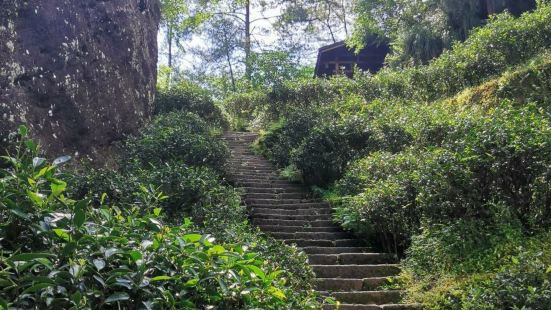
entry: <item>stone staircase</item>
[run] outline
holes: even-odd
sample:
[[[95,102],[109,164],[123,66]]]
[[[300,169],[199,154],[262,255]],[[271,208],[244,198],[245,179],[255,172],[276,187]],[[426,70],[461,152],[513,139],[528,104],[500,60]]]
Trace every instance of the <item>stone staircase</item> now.
[[[294,244],[299,247],[308,255],[310,263],[316,275],[316,288],[323,296],[331,296],[341,303],[339,309],[345,310],[398,309],[402,310],[417,309],[414,305],[400,305],[401,291],[377,290],[380,286],[386,283],[386,278],[397,275],[400,271],[393,256],[385,253],[374,253],[360,241],[351,237],[331,221],[332,210],[328,203],[312,197],[308,190],[299,184],[294,184],[279,177],[270,163],[250,150],[250,146],[258,136],[256,134],[231,132],[225,134],[224,138],[231,150],[231,157],[227,168],[230,181],[244,190],[244,202],[249,210],[252,223],[276,238],[288,244]],[[337,309],[335,305],[324,305],[323,310]]]

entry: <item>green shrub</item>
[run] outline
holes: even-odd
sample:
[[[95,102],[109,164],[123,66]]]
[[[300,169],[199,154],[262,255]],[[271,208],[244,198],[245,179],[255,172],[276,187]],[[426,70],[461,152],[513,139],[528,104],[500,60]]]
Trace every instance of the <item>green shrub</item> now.
[[[461,139],[453,139],[444,143],[445,147],[452,151],[444,154],[427,166],[421,177],[421,190],[418,200],[423,209],[423,213],[431,222],[440,223],[452,222],[459,218],[486,218],[491,210],[486,206],[499,202],[503,203],[528,231],[549,227],[550,223],[548,219],[551,214],[551,204],[549,188],[549,166],[551,162],[548,155],[551,151],[551,128],[548,115],[540,109],[530,106],[516,109],[506,103],[479,123],[469,128]]]
[[[223,216],[216,220],[220,225],[224,225],[224,219],[231,218],[236,211],[239,215],[239,221],[245,220],[244,210],[239,206],[240,200],[238,193],[228,187],[221,185],[219,174],[206,167],[190,167],[177,162],[169,162],[164,164],[154,165],[144,168],[138,166],[126,171],[115,171],[108,169],[93,169],[87,170],[71,177],[72,192],[75,197],[85,197],[92,196],[96,205],[102,199],[101,195],[106,193],[106,202],[124,206],[140,204],[139,198],[133,194],[139,192],[142,185],[151,186],[169,196],[160,203],[163,211],[170,215],[169,219],[180,219],[191,215],[196,223],[201,223],[204,217],[199,214],[210,208],[218,208]]]
[[[354,157],[379,147],[380,143],[375,137],[373,131],[366,127],[365,123],[361,120],[351,120],[341,124],[327,124],[323,126],[315,127],[302,142],[299,148],[294,151],[292,161],[301,172],[306,183],[312,185],[327,185],[336,180],[341,176],[346,166]]]
[[[419,171],[424,163],[437,152],[420,153],[410,150],[402,153],[377,152],[350,165],[345,174],[336,184],[335,192],[340,198],[336,204],[336,211],[335,218],[343,227],[354,232],[362,237],[382,245],[383,249],[389,252],[400,254],[406,249],[409,244],[410,237],[418,232],[420,228],[421,213],[416,200],[419,189]]]
[[[10,167],[0,170],[0,214],[3,220],[0,226],[0,307],[5,308],[79,308],[102,309],[109,308],[192,309],[210,307],[232,309],[241,308],[289,309],[314,308],[315,301],[287,286],[286,272],[262,259],[260,255],[239,244],[216,244],[209,236],[195,233],[189,221],[180,226],[166,226],[159,204],[166,197],[159,192],[146,190],[141,192],[143,205],[121,208],[101,202],[99,206],[92,208],[87,199],[75,200],[67,196],[67,185],[59,171],[59,165],[68,158],[61,158],[51,163],[37,156],[37,145],[25,138],[26,130],[22,129],[22,143],[17,154],[6,158]]]
[[[548,232],[528,238],[519,227],[503,221],[501,217],[495,217],[496,222],[492,225],[476,220],[462,221],[449,225],[437,225],[425,228],[422,234],[415,236],[404,267],[407,272],[402,275],[408,292],[410,302],[422,302],[427,309],[525,309],[547,309],[551,301],[550,288],[551,245]]]
[[[238,93],[234,94],[224,99],[223,105],[231,118],[232,126],[235,130],[246,130],[257,124],[253,124],[254,120],[262,121],[263,115],[263,110],[267,105],[266,103],[267,99],[265,93],[258,91],[250,91],[252,92]]]
[[[198,166],[205,165],[220,172],[228,155],[228,150],[215,131],[215,129],[211,127],[197,115],[190,113],[173,112],[166,114],[157,116],[150,125],[142,130],[138,136],[130,138],[126,143],[125,147],[128,159],[135,161],[146,166],[150,164],[160,164],[171,161],[178,161],[191,166]]]
[[[208,91],[193,83],[188,81],[183,81],[178,84],[168,89],[164,89],[158,90],[154,105],[155,107],[154,114],[161,114],[178,111],[183,112],[191,112],[196,114],[211,124],[224,128],[228,127],[228,122],[224,117],[222,111],[214,102]]]
[[[291,164],[291,154],[294,149],[298,148],[304,138],[308,136],[316,124],[330,117],[324,116],[322,112],[318,110],[309,109],[305,111],[298,111],[291,113],[287,119],[273,125],[261,139],[260,143],[262,150],[274,164],[279,167],[285,167]]]

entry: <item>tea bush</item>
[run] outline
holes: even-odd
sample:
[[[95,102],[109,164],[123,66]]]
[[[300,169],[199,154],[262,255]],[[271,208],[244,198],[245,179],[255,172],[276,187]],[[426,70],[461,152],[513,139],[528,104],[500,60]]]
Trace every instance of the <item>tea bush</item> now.
[[[208,307],[223,308],[255,308],[278,309],[314,308],[315,301],[289,287],[286,278],[290,274],[265,260],[243,244],[219,244],[207,235],[197,234],[189,221],[179,226],[166,226],[160,203],[167,197],[153,188],[142,187],[138,195],[142,204],[128,205],[107,204],[103,197],[98,206],[92,207],[88,199],[72,199],[68,194],[67,184],[59,167],[68,157],[60,158],[51,163],[39,157],[37,144],[26,138],[26,130],[22,128],[18,152],[10,157],[5,157],[10,167],[0,170],[0,214],[3,220],[0,226],[0,307],[5,308],[78,308],[101,309],[109,308],[146,309],[192,309]]]
[[[390,252],[405,256],[403,277],[410,301],[423,303],[429,309],[486,309],[521,308],[546,309],[549,303],[549,267],[551,263],[548,233],[551,228],[551,167],[551,120],[549,112],[549,50],[551,46],[551,5],[541,2],[538,9],[517,18],[504,14],[494,18],[486,26],[474,31],[469,38],[426,66],[398,69],[385,69],[375,75],[358,75],[355,80],[342,82],[338,79],[307,82],[270,91],[267,96],[281,117],[275,126],[268,128],[260,142],[264,153],[281,167],[297,169],[308,184],[325,187],[322,191],[335,207],[335,220],[345,228]]]
[[[205,165],[220,172],[228,155],[228,149],[221,140],[215,128],[212,127],[197,115],[192,113],[183,113],[173,112],[156,117],[151,124],[142,130],[139,135],[129,138],[125,145],[126,155],[130,162],[136,162],[146,166],[150,164],[160,164],[175,160],[191,166],[198,165]]]
[[[225,118],[221,109],[214,102],[208,91],[189,81],[185,80],[170,88],[158,90],[155,100],[154,107],[154,113],[155,115],[178,111],[195,113],[200,117],[210,123],[218,127],[227,128],[229,124]]]

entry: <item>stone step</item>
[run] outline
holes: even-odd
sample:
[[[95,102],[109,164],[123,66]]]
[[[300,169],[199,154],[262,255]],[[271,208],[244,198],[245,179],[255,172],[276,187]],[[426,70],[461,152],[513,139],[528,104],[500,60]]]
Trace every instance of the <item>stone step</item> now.
[[[259,207],[261,208],[253,208],[250,213],[255,217],[262,216],[282,215],[283,216],[316,216],[323,215],[322,220],[331,216],[332,210],[328,208],[319,208],[289,209],[283,209],[265,208]],[[300,207],[300,205],[297,206]]]
[[[249,178],[231,178],[234,182],[239,183],[248,183],[253,182],[262,185],[272,185],[276,184],[276,185],[280,184],[285,185],[292,184],[296,184],[283,179],[275,178],[255,178],[257,179]]]
[[[309,199],[307,194],[301,193],[244,193],[245,199],[273,199],[277,200],[290,199],[299,199],[302,201],[306,199]]]
[[[397,264],[377,264],[373,265],[311,265],[317,278],[359,278],[382,277],[394,276],[399,274],[400,270]]]
[[[423,307],[419,305],[403,304],[388,304],[380,305],[370,304],[366,305],[362,304],[340,304],[339,306],[333,305],[323,305],[323,310],[419,310]]]
[[[274,169],[270,166],[266,166],[258,164],[236,163],[231,166],[227,171],[229,174],[234,173],[246,172],[253,173],[274,173]]]
[[[301,202],[303,203],[298,203],[288,204],[278,203],[276,207],[272,204],[251,203],[247,204],[252,207],[264,208],[263,207],[273,208],[277,207],[277,209],[300,209],[315,208],[319,208],[324,209],[322,208],[330,209],[330,205],[328,203],[324,202]]]
[[[363,291],[341,292],[319,292],[324,296],[330,296],[343,303],[358,304],[374,304],[378,305],[383,304],[393,304],[401,302],[401,298],[402,291],[389,290],[391,291]]]
[[[262,219],[283,220],[290,220],[313,221],[320,221],[324,220],[329,216],[325,215],[283,215],[279,214],[257,213],[253,213],[252,216],[253,219]]]
[[[268,211],[273,209],[276,208],[280,210],[295,210],[299,209],[304,210],[328,210],[329,214],[333,210],[328,206],[309,204],[310,205],[294,204],[283,205],[263,204],[246,204],[248,205],[250,210],[264,210]]]
[[[245,187],[255,187],[274,188],[295,189],[300,189],[304,190],[304,187],[298,184],[284,183],[271,183],[273,184],[267,183],[262,183],[250,181],[241,181],[237,182],[234,182],[240,186]]]
[[[280,232],[284,233],[287,232],[293,233],[298,232],[318,232],[322,233],[331,232],[339,232],[343,231],[337,226],[317,227],[309,227],[289,226],[264,225],[258,227],[265,232]]]
[[[318,220],[314,221],[296,220],[283,220],[273,219],[257,218],[253,218],[253,223],[260,226],[263,225],[268,225],[275,226],[273,225],[288,226],[311,227],[325,227],[333,225],[333,222],[330,220]]]
[[[351,247],[360,246],[361,242],[356,239],[340,239],[336,240],[314,239],[284,239],[283,241],[287,244],[294,244],[300,247]]]
[[[335,265],[339,264],[346,265],[350,265],[355,264],[359,265],[364,264],[375,264],[394,263],[398,260],[393,255],[385,253],[343,253],[341,254],[321,254],[309,255],[309,262],[312,264]]]
[[[361,279],[355,278],[319,278],[315,279],[315,286],[317,290],[322,291],[367,291],[378,290],[382,286],[388,283],[388,277],[373,277],[371,278],[365,278]]]
[[[367,253],[372,252],[373,249],[368,247],[304,247],[302,250],[307,254],[332,254],[353,253]]]
[[[305,188],[293,188],[271,187],[259,187],[254,186],[250,187],[240,187],[239,189],[248,194],[261,193],[287,194],[291,193],[295,194],[296,193],[306,194],[307,192],[303,189]]]
[[[248,197],[244,200],[248,203],[246,204],[259,205],[274,205],[275,209],[280,205],[287,205],[294,204],[298,205],[303,204],[308,204],[308,208],[313,204],[318,204],[324,207],[329,207],[329,204],[319,199],[315,199],[309,198],[311,199],[281,198],[283,197],[275,198],[252,198]]]
[[[342,232],[297,232],[293,233],[287,232],[273,232],[269,234],[277,239],[297,239],[314,240],[318,239],[333,240],[340,240],[350,238],[349,234]]]
[[[322,310],[382,310],[381,305],[376,305],[372,304],[368,305],[348,304],[330,305],[325,304],[327,305],[323,305]]]
[[[269,180],[273,179],[280,180],[285,180],[275,173],[271,172],[258,172],[260,173],[249,172],[239,171],[241,172],[237,172],[230,174],[228,174],[228,177],[233,178],[243,178],[264,179],[269,179]]]

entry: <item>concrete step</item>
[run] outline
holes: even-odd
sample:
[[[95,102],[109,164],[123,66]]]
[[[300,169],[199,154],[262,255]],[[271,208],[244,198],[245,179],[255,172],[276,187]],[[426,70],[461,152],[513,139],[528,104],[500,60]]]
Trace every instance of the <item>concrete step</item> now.
[[[339,264],[348,265],[355,264],[359,265],[364,264],[372,264],[391,263],[395,263],[397,260],[393,255],[384,253],[344,253],[342,254],[321,254],[309,255],[309,262],[312,264],[335,265]]]
[[[245,193],[244,196],[246,200],[249,199],[269,199],[276,200],[280,201],[286,199],[297,199],[301,201],[301,202],[307,199],[310,199],[307,194],[301,193],[278,193],[280,194],[274,193]]]
[[[329,216],[325,215],[287,215],[275,214],[257,213],[253,213],[252,216],[253,219],[262,219],[283,220],[290,220],[313,221],[320,221],[324,220]]]
[[[302,250],[307,254],[331,254],[352,253],[368,253],[372,251],[374,249],[367,247],[304,247]]]
[[[265,208],[259,207],[261,208],[252,208],[251,213],[254,217],[261,216],[281,215],[284,216],[314,216],[323,215],[323,219],[331,216],[332,210],[328,208],[319,208],[289,209],[291,208],[283,209]]]
[[[297,239],[314,240],[318,239],[331,240],[341,240],[349,238],[349,234],[342,232],[273,232],[269,234],[277,239]]]
[[[322,291],[369,291],[378,290],[382,286],[388,283],[388,277],[372,277],[370,278],[349,278],[319,278],[315,279],[315,286],[317,290]]]
[[[307,194],[307,190],[306,192],[304,188],[293,188],[271,187],[262,187],[253,186],[249,187],[239,187],[239,189],[248,194],[261,193],[285,194],[294,194],[298,193],[303,194]]]
[[[303,202],[301,203],[288,204],[282,203],[278,203],[277,206],[278,209],[296,209],[317,208],[325,208],[330,209],[330,205],[328,203],[322,202]],[[258,203],[250,203],[249,206],[262,208],[263,207],[273,208],[276,207],[272,204]]]
[[[258,179],[279,180],[284,180],[280,176],[275,173],[271,172],[262,172],[256,173],[252,172],[245,172],[241,171],[239,172],[235,172],[231,174],[227,174],[229,178],[237,179],[248,178]]]
[[[279,232],[284,233],[307,232],[322,233],[335,232],[339,232],[343,231],[338,227],[336,226],[318,227],[310,227],[288,226],[265,225],[264,225],[258,227],[265,232]]]
[[[351,247],[360,246],[361,242],[356,239],[339,239],[335,240],[319,239],[286,239],[282,240],[287,244],[294,244],[300,247]]]
[[[230,177],[234,182],[239,183],[248,183],[252,182],[263,185],[277,185],[281,184],[284,185],[295,184],[299,184],[297,183],[293,183],[286,180],[281,179],[277,178],[255,178],[257,179],[251,178],[232,178]]]
[[[330,220],[318,220],[314,221],[300,220],[283,220],[273,219],[257,218],[253,218],[253,223],[260,226],[263,225],[268,225],[275,226],[273,225],[288,226],[311,227],[325,227],[333,225],[333,222]]]
[[[371,304],[367,305],[361,304],[340,304],[339,306],[333,305],[323,305],[323,310],[381,310],[418,310],[423,309],[421,305],[396,304],[389,304],[379,305]]]
[[[309,204],[308,206],[312,206],[310,204],[318,204],[321,206],[328,207],[329,204],[319,199],[305,198],[307,199],[287,198],[280,197],[278,198],[253,198],[247,197],[245,199],[248,204],[261,205],[273,205],[276,209],[279,205],[298,204],[296,205],[303,204]]]
[[[304,190],[304,187],[298,184],[284,183],[262,183],[251,181],[240,181],[235,183],[242,187],[255,187],[274,188],[295,189],[299,189]]]
[[[292,204],[293,205],[271,205],[247,204],[251,210],[266,210],[267,212],[274,209],[276,206],[278,210],[328,210],[324,212],[330,212],[327,214],[331,214],[332,210],[331,208],[327,207],[320,206],[308,205],[305,206]],[[327,217],[330,218],[330,216]]]
[[[317,278],[359,278],[382,277],[394,276],[399,274],[400,270],[397,264],[377,264],[373,265],[311,265]]]
[[[401,297],[402,291],[363,291],[341,292],[319,292],[324,296],[330,296],[343,303],[354,304],[373,304],[377,305],[386,304],[395,304],[400,302],[402,298]]]

